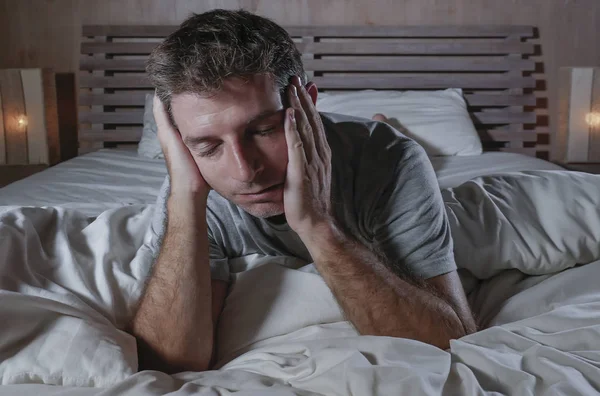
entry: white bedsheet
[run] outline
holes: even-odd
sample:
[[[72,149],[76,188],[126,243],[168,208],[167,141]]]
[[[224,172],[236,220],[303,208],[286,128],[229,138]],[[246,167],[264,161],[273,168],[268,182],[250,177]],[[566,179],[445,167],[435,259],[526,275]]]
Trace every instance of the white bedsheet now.
[[[455,187],[475,177],[498,174],[509,172],[540,170],[565,170],[557,165],[540,159],[515,153],[495,152],[485,152],[478,156],[463,156],[429,157],[438,179],[441,188],[450,188]]]
[[[75,208],[90,216],[95,216],[107,209],[135,204],[154,203],[167,172],[164,161],[138,157],[135,151],[119,149],[105,149],[69,160],[0,189],[0,206],[57,206]]]
[[[229,330],[219,334],[221,370],[201,373],[183,373],[172,376],[152,371],[137,373],[132,348],[132,337],[110,326],[121,326],[131,314],[152,254],[151,206],[139,205],[108,210],[95,220],[61,209],[22,208],[0,215],[0,250],[11,244],[10,256],[0,259],[0,314],[8,319],[0,330],[0,355],[46,371],[31,377],[22,371],[4,373],[3,383],[28,382],[28,384],[0,386],[0,394],[37,395],[56,392],[58,388],[39,385],[34,382],[64,380],[70,385],[95,384],[104,388],[60,388],[61,394],[185,394],[226,395],[239,390],[242,395],[311,395],[474,394],[536,395],[541,394],[591,395],[600,392],[600,291],[596,285],[600,275],[600,250],[591,251],[586,244],[576,244],[572,265],[588,263],[553,275],[565,267],[551,258],[543,275],[526,277],[522,272],[510,269],[478,283],[469,296],[477,315],[492,327],[452,342],[449,352],[411,340],[382,337],[359,336],[343,318],[322,278],[308,270],[300,271],[279,265],[276,258],[253,262],[248,271],[237,274],[219,324]],[[487,191],[509,207],[512,200],[560,189],[562,196],[580,200],[574,214],[595,231],[580,233],[576,224],[566,224],[563,241],[600,238],[599,176],[547,171],[546,183],[530,183],[531,176],[482,179]],[[551,231],[561,227],[563,216],[555,211],[539,212],[533,208],[525,213],[517,211],[498,212],[498,217],[512,225],[525,214],[530,217],[524,221],[545,232],[525,242],[536,252],[538,245],[553,243]],[[452,229],[466,235],[479,231],[465,216],[475,216],[491,204],[485,195],[464,192],[446,195],[463,201],[464,216],[455,216],[462,226]],[[596,193],[581,196],[572,186],[581,184],[583,178]],[[30,314],[27,328],[14,323],[21,316],[16,306]],[[555,243],[552,248],[567,252],[574,248],[571,243]],[[31,346],[25,350],[14,349],[15,341]],[[506,261],[500,257],[497,262],[478,264],[497,266]],[[518,261],[521,252],[515,248],[513,257]],[[14,369],[14,365],[0,365],[0,369]],[[549,189],[547,183],[565,187]],[[467,269],[472,262],[457,263]],[[461,190],[473,189],[473,185],[464,185]]]

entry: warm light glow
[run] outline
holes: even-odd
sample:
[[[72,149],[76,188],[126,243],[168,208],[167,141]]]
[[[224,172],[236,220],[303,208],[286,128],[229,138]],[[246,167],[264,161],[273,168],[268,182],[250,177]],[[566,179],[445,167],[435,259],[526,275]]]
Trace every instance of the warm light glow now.
[[[27,126],[27,117],[24,115],[22,115],[17,118],[17,120],[18,126],[23,128]]]
[[[586,115],[586,121],[588,124],[589,125],[593,127],[597,127],[600,126],[600,113],[598,112],[591,112]]]

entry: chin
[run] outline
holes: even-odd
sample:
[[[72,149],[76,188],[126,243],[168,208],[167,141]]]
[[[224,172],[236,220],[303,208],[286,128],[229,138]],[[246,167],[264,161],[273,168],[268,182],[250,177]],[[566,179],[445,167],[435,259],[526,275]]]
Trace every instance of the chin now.
[[[255,217],[260,218],[267,218],[277,216],[284,214],[284,209],[282,203],[256,203],[258,204],[244,205],[239,205],[243,210]]]

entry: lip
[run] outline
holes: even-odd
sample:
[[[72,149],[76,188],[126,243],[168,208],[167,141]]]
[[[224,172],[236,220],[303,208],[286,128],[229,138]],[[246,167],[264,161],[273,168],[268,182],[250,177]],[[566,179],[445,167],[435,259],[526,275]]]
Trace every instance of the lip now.
[[[243,200],[247,201],[266,200],[270,200],[276,198],[283,186],[283,183],[279,183],[255,193],[243,194],[238,194]]]

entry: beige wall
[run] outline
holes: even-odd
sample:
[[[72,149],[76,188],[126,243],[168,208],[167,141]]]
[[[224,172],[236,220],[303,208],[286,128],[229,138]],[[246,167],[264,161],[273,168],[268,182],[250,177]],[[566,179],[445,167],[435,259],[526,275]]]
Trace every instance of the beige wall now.
[[[548,98],[548,109],[542,99],[538,111],[541,123],[549,122],[552,133],[556,124],[558,68],[562,66],[600,66],[600,0],[373,0],[369,1],[347,0],[220,0],[0,0],[0,68],[50,67],[60,72],[73,72],[77,70],[80,28],[82,24],[177,24],[192,12],[199,12],[213,8],[245,8],[271,18],[282,24],[361,24],[387,25],[402,24],[521,24],[537,26],[540,34],[541,54],[537,59],[544,64],[544,80],[540,84],[536,93],[540,98]]]

